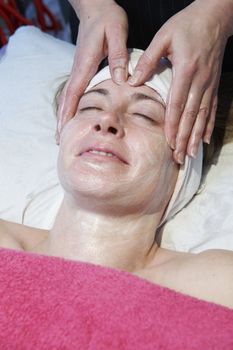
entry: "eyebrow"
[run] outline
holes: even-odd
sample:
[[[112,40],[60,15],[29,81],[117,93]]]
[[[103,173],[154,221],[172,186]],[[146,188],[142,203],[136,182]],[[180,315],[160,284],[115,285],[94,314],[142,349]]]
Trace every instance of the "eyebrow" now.
[[[85,95],[92,93],[97,93],[105,96],[109,96],[110,95],[108,90],[107,89],[99,88],[97,89],[93,89],[86,92],[85,92],[83,96],[87,96]]]
[[[131,98],[135,101],[137,101],[148,100],[153,101],[160,104],[164,109],[165,107],[165,106],[163,102],[158,98],[147,95],[143,93],[137,93],[139,92],[131,94]],[[109,96],[110,94],[108,90],[103,88],[97,88],[99,89],[94,89],[90,90],[85,93],[84,92],[84,96],[91,93],[95,93],[99,94],[103,96]]]

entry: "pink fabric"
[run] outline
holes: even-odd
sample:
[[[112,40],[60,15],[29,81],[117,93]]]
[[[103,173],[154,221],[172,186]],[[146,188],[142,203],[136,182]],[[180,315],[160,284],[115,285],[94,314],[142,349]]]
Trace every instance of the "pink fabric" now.
[[[73,262],[59,258],[48,257],[5,249],[0,249],[0,350],[30,350],[56,350],[67,350],[72,349],[79,350],[121,350],[125,349],[140,350],[173,349],[233,350],[233,310],[198,300],[150,283],[127,273],[90,264]]]

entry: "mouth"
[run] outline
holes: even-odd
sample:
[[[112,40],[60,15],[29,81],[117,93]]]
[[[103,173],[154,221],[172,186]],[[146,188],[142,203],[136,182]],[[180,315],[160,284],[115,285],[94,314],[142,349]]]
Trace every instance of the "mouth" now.
[[[79,156],[84,157],[90,157],[91,159],[95,159],[101,161],[109,161],[120,162],[128,165],[129,163],[124,159],[122,155],[118,154],[120,153],[116,151],[105,147],[98,147],[92,146],[94,147],[90,147],[80,153],[79,152]]]

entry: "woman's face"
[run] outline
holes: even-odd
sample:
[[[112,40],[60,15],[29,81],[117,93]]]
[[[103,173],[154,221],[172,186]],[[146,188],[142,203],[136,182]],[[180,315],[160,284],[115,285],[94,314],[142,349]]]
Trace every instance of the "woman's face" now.
[[[172,159],[172,153],[167,144],[164,133],[164,123],[165,107],[159,95],[153,90],[147,86],[131,87],[126,83],[120,86],[108,80],[95,86],[81,97],[76,116],[67,123],[62,133],[58,164],[59,178],[66,192],[70,193],[80,204],[86,197],[90,206],[114,208],[125,213],[131,213],[139,211],[149,213],[164,209],[172,193],[178,172],[177,167]]]

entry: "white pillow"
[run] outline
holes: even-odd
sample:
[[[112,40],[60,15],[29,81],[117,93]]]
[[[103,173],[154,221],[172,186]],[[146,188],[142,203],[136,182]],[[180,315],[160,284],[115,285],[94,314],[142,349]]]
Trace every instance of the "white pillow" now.
[[[199,252],[208,249],[226,249],[233,250],[233,142],[223,146],[219,154],[214,157],[210,166],[204,169],[203,180],[199,192],[188,205],[169,222],[165,226],[163,231],[161,244],[164,248],[188,252]]]
[[[56,162],[58,150],[54,137],[56,125],[56,118],[53,108],[53,100],[59,85],[63,82],[64,76],[68,75],[71,69],[74,52],[74,46],[65,42],[56,39],[42,32],[34,27],[22,27],[12,36],[5,52],[0,62],[0,157],[0,187],[1,191],[0,210],[0,216],[4,219],[38,227],[46,228],[51,226],[62,198],[62,190],[58,182],[56,171]]]
[[[0,202],[0,218],[40,228],[50,228],[61,202],[63,195],[56,173],[56,163],[58,147],[55,143],[54,136],[56,124],[56,117],[52,105],[56,93],[65,76],[69,74],[72,65],[75,47],[68,43],[56,39],[33,27],[21,27],[11,38],[6,51],[0,62],[0,178],[1,197]],[[191,203],[179,213],[164,227],[162,239],[162,246],[169,249],[196,252],[212,248],[233,249],[233,144],[228,144],[222,148],[219,158],[214,160],[210,168],[205,170],[207,174],[203,186],[203,190],[195,196]]]

